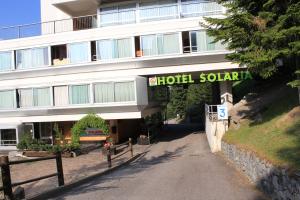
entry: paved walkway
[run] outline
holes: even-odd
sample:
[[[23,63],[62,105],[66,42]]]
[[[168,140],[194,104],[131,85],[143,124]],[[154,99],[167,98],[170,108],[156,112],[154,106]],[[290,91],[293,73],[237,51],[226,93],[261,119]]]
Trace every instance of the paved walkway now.
[[[194,132],[192,128],[188,129],[180,125],[170,125],[168,131],[166,131],[156,144],[151,145],[146,154],[138,160],[128,166],[124,167],[117,171],[84,185],[77,187],[66,193],[54,198],[60,200],[79,200],[83,199],[88,200],[100,199],[107,200],[186,200],[258,200],[263,199],[260,193],[253,186],[249,185],[248,181],[242,176],[229,164],[219,156],[210,153],[207,143],[205,134],[198,132]]]

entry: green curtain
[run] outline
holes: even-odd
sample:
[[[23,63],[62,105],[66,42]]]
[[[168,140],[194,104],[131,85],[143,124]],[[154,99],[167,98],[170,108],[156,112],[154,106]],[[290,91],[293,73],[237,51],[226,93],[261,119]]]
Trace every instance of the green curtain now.
[[[33,91],[34,106],[42,107],[45,106],[50,106],[51,102],[50,101],[50,88],[48,87],[46,88],[34,88]]]
[[[6,91],[0,91],[0,109],[7,109],[14,108],[15,106],[14,90],[8,90]]]
[[[69,96],[70,102],[70,104],[85,104],[89,103],[89,85],[73,85],[69,87],[69,92],[70,98]]]
[[[114,87],[113,83],[98,83],[94,85],[94,97],[95,103],[99,103],[114,102]]]
[[[132,39],[130,38],[126,38],[124,39],[118,39],[117,42],[118,58],[122,58],[131,57],[132,55]]]
[[[135,100],[135,96],[134,83],[133,81],[129,82],[119,82],[115,83],[115,102],[122,102],[133,101]]]

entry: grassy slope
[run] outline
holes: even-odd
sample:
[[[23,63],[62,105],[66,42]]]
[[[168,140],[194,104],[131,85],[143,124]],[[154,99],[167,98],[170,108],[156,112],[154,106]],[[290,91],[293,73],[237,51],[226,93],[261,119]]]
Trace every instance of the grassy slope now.
[[[268,160],[276,165],[287,165],[291,167],[300,169],[300,117],[289,117],[291,116],[286,114],[291,111],[296,106],[298,106],[297,91],[287,88],[284,98],[279,98],[271,104],[268,107],[262,114],[262,122],[258,123],[255,123],[249,120],[243,122],[241,126],[238,130],[230,129],[223,139],[227,142],[235,144],[243,148],[256,152],[259,156]]]

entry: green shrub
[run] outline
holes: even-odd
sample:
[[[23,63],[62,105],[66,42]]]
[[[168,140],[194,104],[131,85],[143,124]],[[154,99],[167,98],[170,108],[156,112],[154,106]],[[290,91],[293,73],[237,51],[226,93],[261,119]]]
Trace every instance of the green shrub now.
[[[75,123],[71,130],[72,134],[72,143],[76,145],[76,144],[80,144],[79,143],[80,134],[85,131],[86,128],[98,128],[102,130],[104,134],[109,134],[109,127],[105,121],[100,117],[95,114],[88,114],[77,122]]]
[[[17,148],[20,150],[24,150],[29,148],[29,147],[33,142],[32,134],[30,133],[25,133],[21,135],[19,143],[17,144]]]

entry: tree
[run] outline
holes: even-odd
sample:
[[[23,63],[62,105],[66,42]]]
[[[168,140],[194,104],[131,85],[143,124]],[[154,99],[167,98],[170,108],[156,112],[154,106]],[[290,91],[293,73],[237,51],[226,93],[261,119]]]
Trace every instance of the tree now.
[[[264,78],[268,78],[274,75],[281,69],[288,69],[288,73],[292,74],[299,69],[300,61],[300,0],[220,0],[219,2],[228,9],[226,16],[222,19],[210,18],[206,18],[206,23],[202,24],[207,28],[208,35],[216,37],[214,42],[220,41],[227,46],[229,50],[235,51],[226,57],[231,60],[247,66],[250,71],[259,75]],[[295,81],[293,85],[299,87],[299,81]]]
[[[170,89],[170,104],[174,114],[178,114],[180,118],[183,118],[185,114],[186,108],[186,89],[181,85],[175,85],[177,86],[172,86]]]

